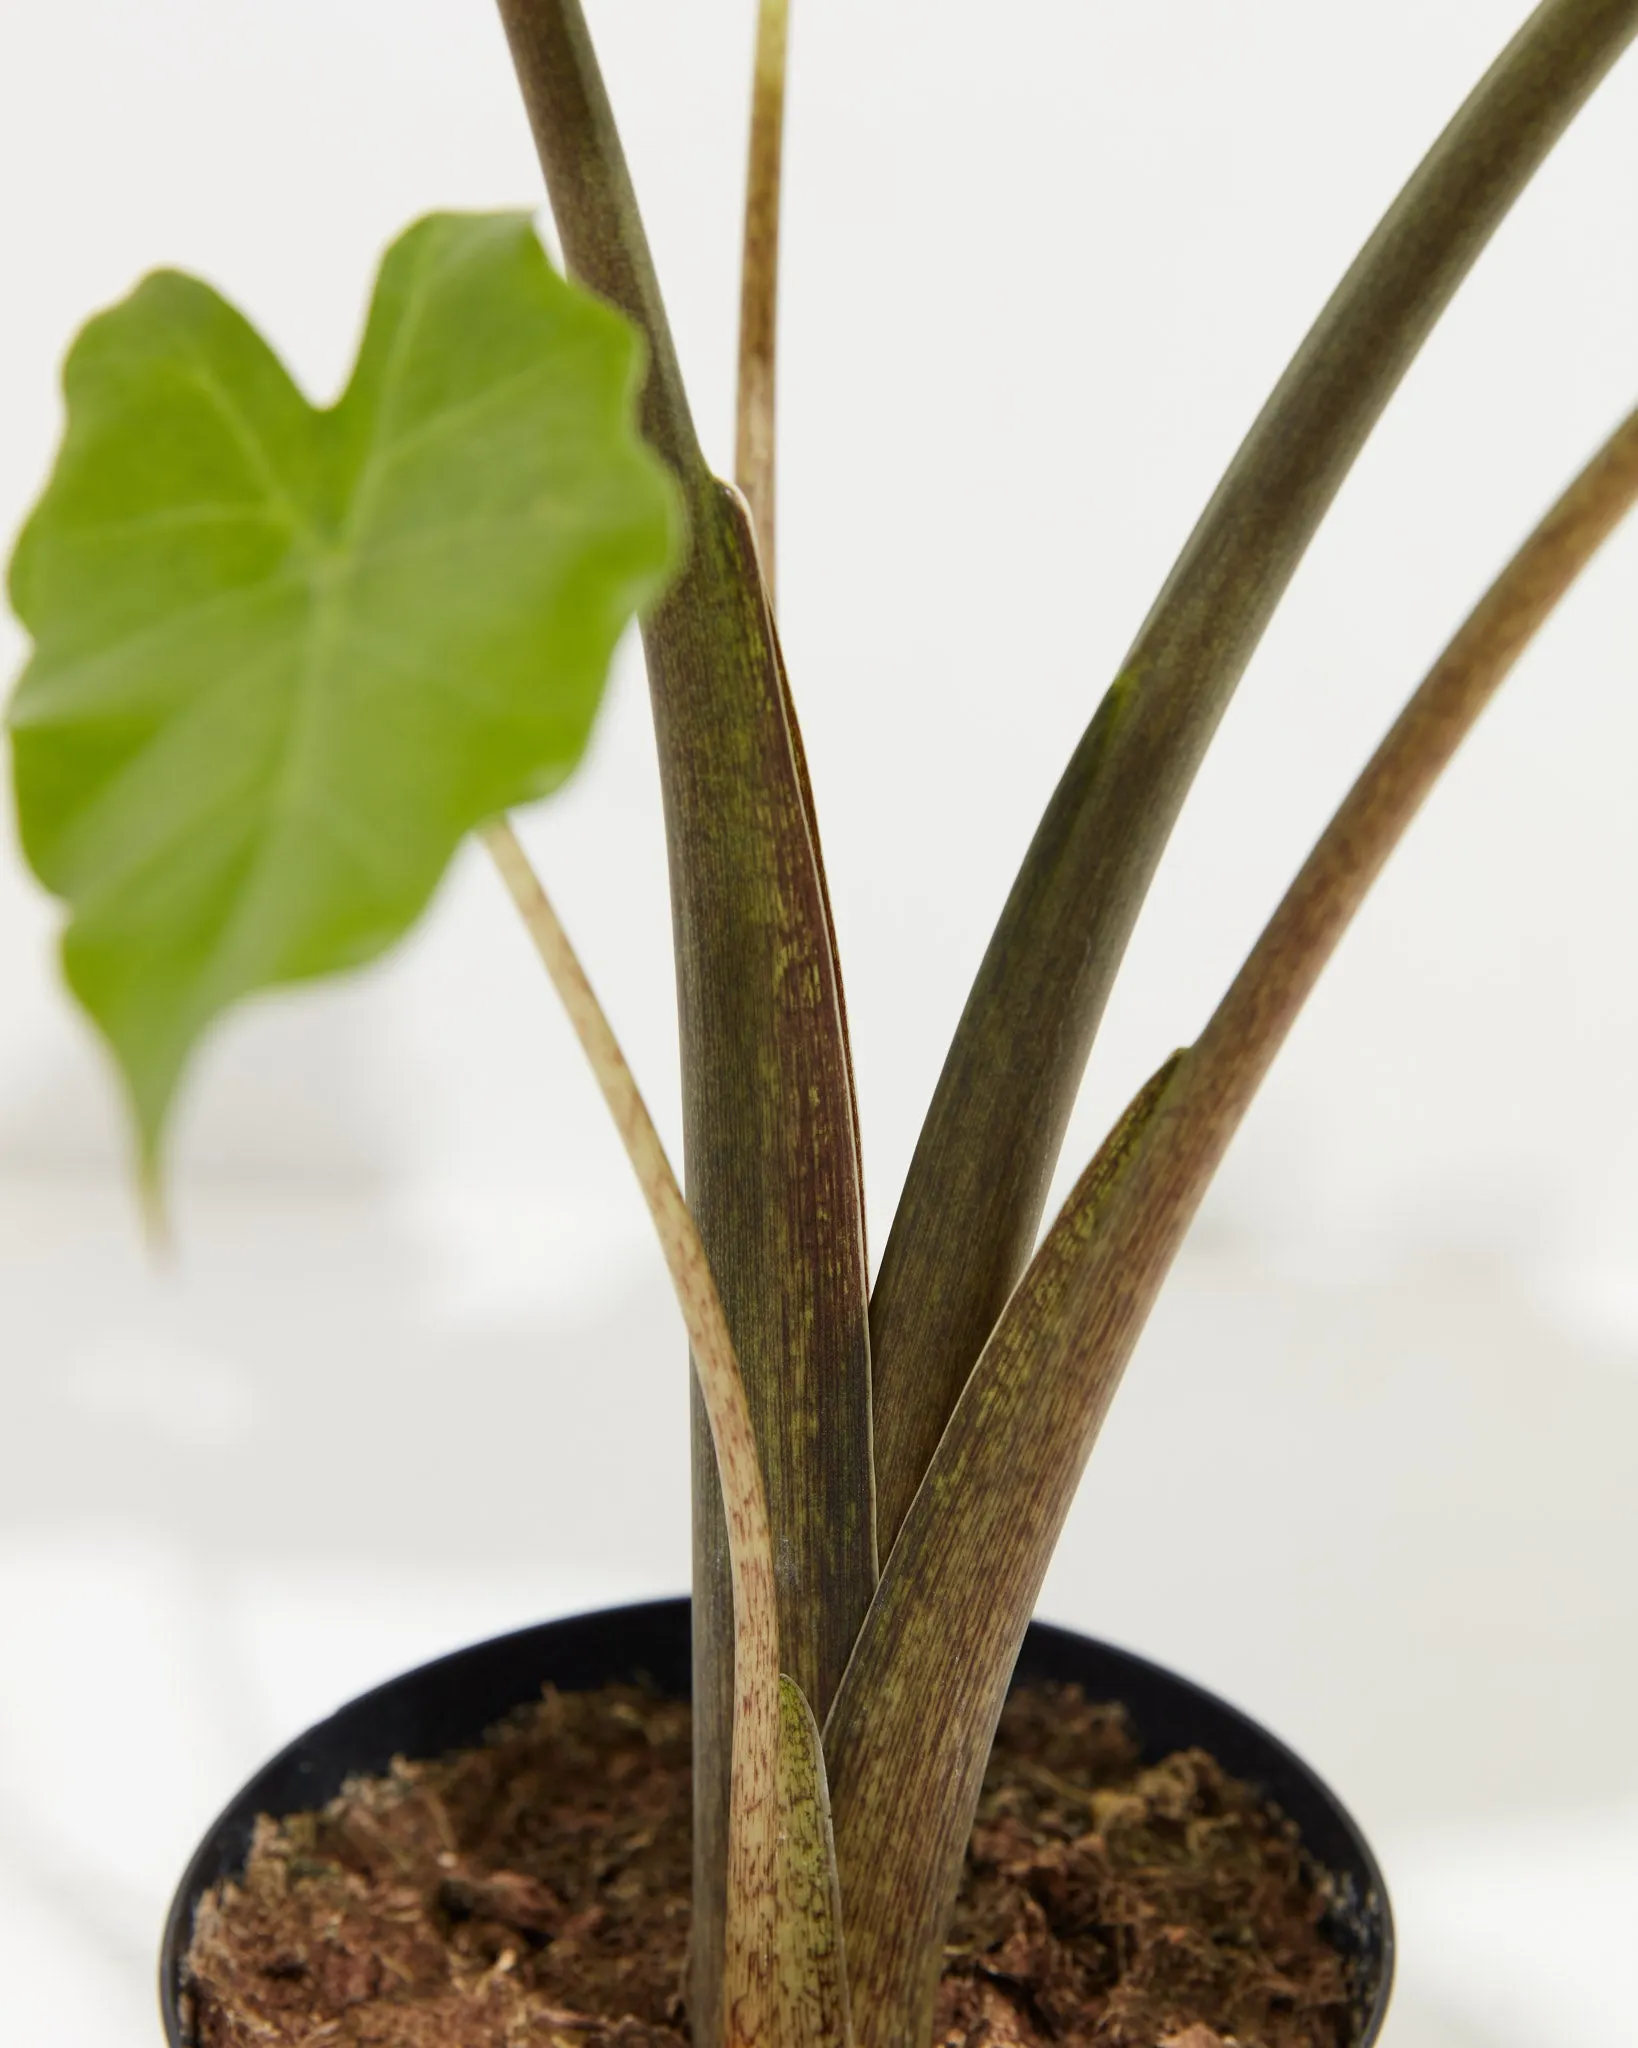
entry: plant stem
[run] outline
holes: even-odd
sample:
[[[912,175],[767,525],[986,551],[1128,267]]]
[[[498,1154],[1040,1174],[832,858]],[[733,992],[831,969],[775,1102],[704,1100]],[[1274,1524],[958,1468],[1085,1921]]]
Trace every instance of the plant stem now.
[[[772,1960],[777,1940],[780,1695],[778,1627],[772,1544],[759,1455],[733,1343],[705,1249],[626,1059],[536,873],[508,822],[496,820],[482,835],[557,990],[615,1123],[651,1216],[685,1324],[715,1450],[727,1524],[734,1611],[734,1692],[729,1830],[727,1940],[724,1977],[727,2010],[734,2022],[726,2043],[765,2044],[774,2030]]]
[[[764,575],[771,598],[775,588],[775,419],[778,270],[788,15],[788,0],[760,0],[755,54],[742,266],[736,421],[735,477],[751,508]]]
[[[1194,1047],[1162,1068],[1086,1173],[1044,1239],[969,1379],[901,1531],[825,1732],[857,2032],[863,2048],[925,2038],[940,1942],[952,1903],[994,1722],[1034,1601],[1107,1406],[1202,1194],[1297,1012],[1362,899],[1443,767],[1537,629],[1638,495],[1638,414],[1631,416],[1583,471],[1493,585],[1417,691],[1338,810]]]
[[[641,330],[650,355],[642,400],[644,434],[694,496],[710,478],[698,442],[664,305],[604,82],[578,0],[498,0],[498,7],[571,272],[627,314]]]
[[[1431,149],[1341,282],[1259,416],[1187,544],[1051,799],[983,961],[935,1091],[883,1257],[871,1310],[880,1538],[889,1547],[975,1360],[1029,1256],[1085,1061],[1133,926],[1176,817],[1219,719],[1302,555],[1370,431],[1435,322],[1517,195],[1638,28],[1638,0],[1544,0]]]
[[[652,369],[643,401],[644,430],[679,475],[690,522],[690,555],[679,582],[643,626],[668,841],[682,1053],[685,1162],[689,1201],[722,1294],[760,1447],[779,1567],[780,1639],[786,1669],[823,1717],[876,1584],[863,1190],[845,1011],[816,823],[784,666],[744,499],[709,475],[695,436],[630,177],[578,0],[498,0],[570,270],[625,312],[647,337]],[[695,2041],[713,2048],[722,2035],[721,1959],[728,1815],[726,1768],[733,1700],[730,1564],[709,1429],[696,1396],[693,1440],[694,1964],[689,2007]]]
[[[753,1445],[737,1359],[705,1250],[658,1134],[625,1056],[538,876],[509,822],[499,819],[481,834],[560,998],[617,1129],[652,1220],[683,1317],[712,1420],[713,1431],[732,1451],[740,1510],[752,1549],[767,1549],[769,1539],[758,1459],[746,1455]]]
[[[1151,1139],[1170,1191],[1156,1196],[1163,1204],[1193,1203],[1192,1182],[1204,1186],[1340,937],[1443,769],[1513,666],[1588,561],[1638,499],[1638,417],[1637,410],[1626,419],[1574,481],[1481,600],[1416,692],[1331,820],[1185,1062],[1170,1112]]]

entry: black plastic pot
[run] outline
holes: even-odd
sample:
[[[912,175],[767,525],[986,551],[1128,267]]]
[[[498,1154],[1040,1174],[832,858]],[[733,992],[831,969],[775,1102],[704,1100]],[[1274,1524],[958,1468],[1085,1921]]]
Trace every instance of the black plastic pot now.
[[[673,1599],[595,1612],[518,1631],[436,1660],[367,1693],[303,1734],[257,1773],[221,1814],[194,1854],[172,1904],[161,1953],[161,2002],[169,2048],[191,2048],[182,2017],[183,1963],[198,1899],[210,1886],[242,1870],[256,1816],[312,1809],[329,1800],[350,1775],[383,1773],[396,1755],[423,1759],[478,1742],[486,1729],[552,1682],[565,1691],[589,1689],[617,1680],[646,1679],[674,1698],[687,1696],[690,1680],[688,1601]],[[1371,2048],[1381,2031],[1391,1988],[1394,1936],[1385,1888],[1370,1848],[1341,1803],[1299,1758],[1236,1709],[1142,1658],[1055,1627],[1034,1623],[1019,1659],[1015,1680],[1069,1680],[1082,1684],[1091,1698],[1124,1702],[1146,1758],[1193,1745],[1208,1749],[1233,1774],[1259,1787],[1296,1825],[1306,1849],[1339,1883],[1330,1931],[1354,1964],[1356,2048]]]

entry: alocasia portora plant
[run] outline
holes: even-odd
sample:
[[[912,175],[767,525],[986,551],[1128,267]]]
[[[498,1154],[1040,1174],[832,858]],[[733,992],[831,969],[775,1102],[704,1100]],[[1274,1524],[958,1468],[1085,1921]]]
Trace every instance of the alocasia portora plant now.
[[[374,956],[409,928],[464,834],[482,831],[562,993],[630,1149],[679,1292],[695,1363],[695,2040],[900,2046],[926,2038],[942,1940],[1001,1697],[1055,1540],[1121,1371],[1207,1182],[1303,999],[1410,816],[1530,636],[1638,493],[1638,415],[1620,425],[1493,584],[1368,764],[1197,1041],[1163,1061],[1035,1245],[1071,1101],[1147,885],[1218,718],[1344,475],[1414,354],[1514,198],[1638,28],[1638,0],[1543,0],[1441,136],[1320,314],[1201,518],[1051,799],[961,1019],[871,1290],[846,1018],[812,799],[773,609],[774,341],[786,0],[760,0],[739,369],[738,492],[714,479],[699,448],[612,115],[577,0],[499,0],[574,284],[555,277],[527,223],[513,216],[423,220],[386,257],[353,381],[337,407],[316,413],[247,325],[202,283],[162,274],[88,326],[69,357],[63,453],[12,560],[12,600],[35,645],[11,711],[19,818],[29,861],[69,908],[64,968],[124,1072],[146,1177],[158,1179],[165,1114],[194,1041],[238,999]],[[683,1050],[686,1207],[606,1024],[502,813],[560,782],[583,749],[614,643],[642,615],[667,817]]]

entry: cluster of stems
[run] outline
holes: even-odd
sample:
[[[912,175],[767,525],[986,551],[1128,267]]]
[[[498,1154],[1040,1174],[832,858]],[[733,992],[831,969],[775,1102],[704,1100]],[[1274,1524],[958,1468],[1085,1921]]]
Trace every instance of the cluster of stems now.
[[[687,1204],[611,1032],[514,834],[497,824],[488,843],[574,1022],[647,1198],[688,1329],[695,1385],[695,1935],[690,2018],[700,2046],[911,2048],[927,2038],[943,1940],[995,1721],[1050,1555],[1110,1399],[1208,1181],[1325,961],[1433,783],[1530,639],[1638,495],[1638,413],[1621,423],[1507,565],[1415,692],[1327,827],[1206,1026],[1140,1093],[1036,1245],[1047,1188],[1098,1021],[1156,863],[1219,717],[1336,490],[1418,348],[1512,202],[1638,28],[1638,0],[1543,0],[1440,137],[1332,296],[1238,451],[1056,789],[968,998],[872,1289],[868,1286],[858,1126],[843,996],[813,803],[773,610],[776,303],[788,0],[759,0],[743,263],[736,491],[714,479],[700,450],[618,136],[578,0],[498,0],[571,270],[635,321],[650,351],[643,428],[677,476],[690,517],[690,559],[644,631],[667,815],[683,1048]]]

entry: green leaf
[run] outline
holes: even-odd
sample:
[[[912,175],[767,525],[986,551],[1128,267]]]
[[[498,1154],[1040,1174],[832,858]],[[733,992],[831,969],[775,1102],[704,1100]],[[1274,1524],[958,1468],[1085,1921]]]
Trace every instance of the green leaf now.
[[[410,227],[384,258],[353,378],[333,409],[314,410],[251,326],[204,283],[160,272],[86,327],[66,361],[67,431],[55,471],[13,555],[9,591],[35,647],[10,711],[23,848],[39,879],[72,908],[62,952],[68,982],[114,1048],[132,1097],[147,1170],[189,1052],[216,1016],[252,992],[367,962],[401,937],[426,905],[463,834],[489,816],[558,786],[584,752],[616,642],[635,611],[655,597],[678,546],[677,494],[634,427],[643,348],[625,319],[551,270],[526,215],[432,216]]]

